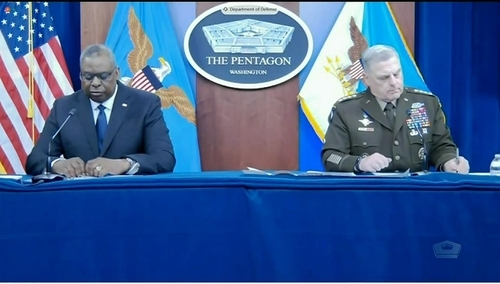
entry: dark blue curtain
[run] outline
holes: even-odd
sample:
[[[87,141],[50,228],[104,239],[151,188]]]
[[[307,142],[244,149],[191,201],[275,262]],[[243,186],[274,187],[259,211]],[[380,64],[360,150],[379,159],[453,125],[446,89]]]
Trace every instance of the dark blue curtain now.
[[[471,171],[489,171],[489,165],[495,153],[500,153],[500,73],[499,69],[500,57],[500,3],[469,2],[457,3],[448,2],[434,3],[421,2],[416,4],[415,41],[415,54],[416,60],[428,86],[440,99],[453,137],[463,155],[470,161]]]
[[[50,2],[50,12],[53,19],[55,28],[58,34],[69,70],[74,89],[77,90],[80,88],[79,72],[79,57],[81,50],[81,43],[80,36],[81,38],[80,25],[80,2]]]

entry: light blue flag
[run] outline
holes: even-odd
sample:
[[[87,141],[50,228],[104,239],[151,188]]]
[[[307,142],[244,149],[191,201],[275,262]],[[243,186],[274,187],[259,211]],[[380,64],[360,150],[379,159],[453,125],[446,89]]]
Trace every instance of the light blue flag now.
[[[189,81],[181,52],[170,17],[167,3],[163,2],[154,3],[144,2],[118,2],[105,44],[113,50],[122,76],[120,80],[124,83],[136,88],[156,93],[161,99],[164,116],[169,129],[177,161],[174,172],[201,172],[199,148],[197,134],[194,93]]]
[[[403,72],[405,85],[419,89],[429,91],[428,87],[424,81],[411,53],[397,24],[391,9],[389,2],[365,2],[363,26],[362,31],[368,42],[369,46],[377,45],[380,44],[389,45],[395,48],[399,54]],[[360,83],[360,88],[364,90],[365,88]]]

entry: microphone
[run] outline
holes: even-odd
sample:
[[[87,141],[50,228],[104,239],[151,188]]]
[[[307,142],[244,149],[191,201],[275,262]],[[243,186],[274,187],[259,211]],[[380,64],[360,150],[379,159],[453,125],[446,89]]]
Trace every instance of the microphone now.
[[[408,110],[407,113],[416,129],[417,132],[422,141],[423,145],[423,172],[427,172],[428,170],[428,161],[427,163],[428,154],[426,144],[425,142],[423,132],[420,123],[417,123],[414,118],[411,112],[411,110]]]
[[[76,110],[77,109],[71,109],[68,115],[64,121],[51,138],[48,144],[47,158],[46,165],[46,169],[44,174],[37,175],[33,177],[32,178],[32,182],[35,183],[42,182],[57,181],[65,179],[64,175],[55,174],[51,172],[51,161],[50,157],[51,151],[51,145],[56,136],[57,136],[71,117],[75,114]]]

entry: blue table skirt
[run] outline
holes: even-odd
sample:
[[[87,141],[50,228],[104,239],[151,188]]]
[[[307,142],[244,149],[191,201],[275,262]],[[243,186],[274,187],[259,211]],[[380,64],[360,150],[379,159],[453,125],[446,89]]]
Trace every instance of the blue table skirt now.
[[[195,174],[175,174],[141,177],[113,177],[98,179],[64,181],[31,186],[8,180],[0,180],[0,281],[143,281],[454,281],[500,281],[500,177],[437,173],[405,178],[349,178],[275,176],[244,176],[239,172],[206,172]],[[458,249],[453,258],[441,258],[434,245],[445,241]]]

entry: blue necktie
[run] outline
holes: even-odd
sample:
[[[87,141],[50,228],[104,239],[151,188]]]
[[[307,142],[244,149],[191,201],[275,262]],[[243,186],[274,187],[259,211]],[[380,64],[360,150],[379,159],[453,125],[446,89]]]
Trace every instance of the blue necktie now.
[[[100,154],[101,150],[104,138],[107,125],[107,121],[105,112],[103,111],[107,108],[101,104],[98,106],[99,112],[96,123],[96,129],[98,141],[99,152]]]

